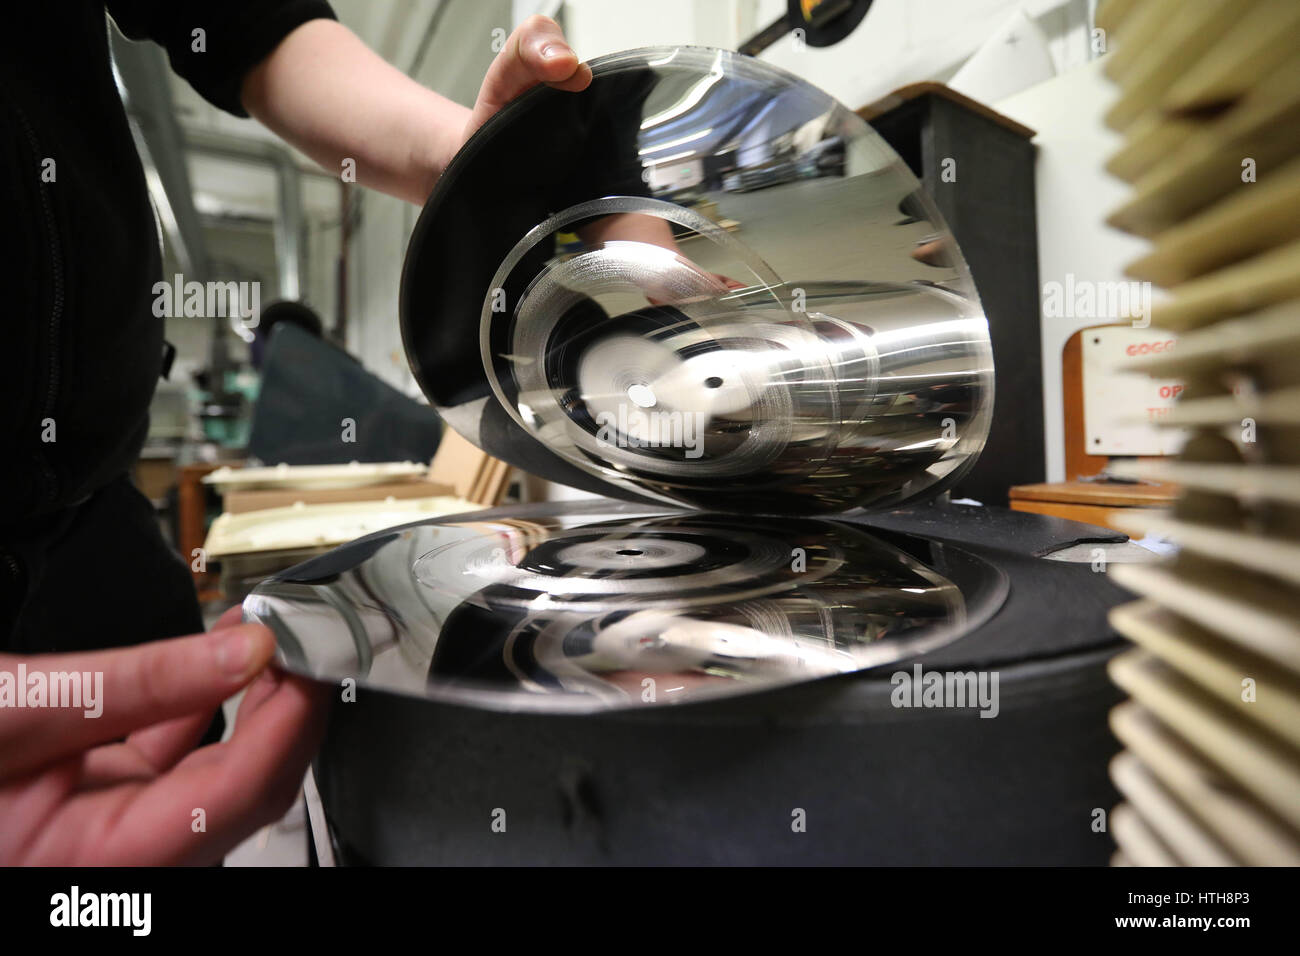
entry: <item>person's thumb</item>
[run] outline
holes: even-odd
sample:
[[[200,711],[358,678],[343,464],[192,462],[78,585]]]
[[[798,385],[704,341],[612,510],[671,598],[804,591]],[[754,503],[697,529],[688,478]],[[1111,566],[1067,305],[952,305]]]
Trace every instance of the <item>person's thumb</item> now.
[[[12,776],[124,736],[137,729],[199,711],[210,710],[244,686],[269,663],[275,652],[274,636],[259,624],[245,624],[212,632],[107,651],[62,655],[0,656],[0,711],[0,776]]]
[[[465,133],[466,138],[507,103],[532,87],[544,83],[566,91],[583,90],[591,81],[591,69],[580,62],[556,22],[541,16],[533,16],[520,25],[507,39],[505,45],[490,67],[482,84]]]

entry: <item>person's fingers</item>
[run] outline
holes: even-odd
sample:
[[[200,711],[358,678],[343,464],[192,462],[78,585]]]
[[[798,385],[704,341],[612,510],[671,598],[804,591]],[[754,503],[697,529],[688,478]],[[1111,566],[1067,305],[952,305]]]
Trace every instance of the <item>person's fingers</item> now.
[[[219,746],[203,748],[186,757],[169,776],[174,778],[170,786],[190,788],[194,805],[204,807],[210,842],[186,848],[176,862],[199,863],[208,861],[206,854],[219,845],[223,854],[256,829],[282,818],[297,796],[307,766],[323,735],[332,687],[279,672],[270,672],[250,688],[241,704],[232,737]]]
[[[466,133],[466,137],[508,102],[539,83],[544,83],[565,91],[578,91],[587,87],[592,79],[590,68],[581,62],[566,41],[560,28],[554,21],[542,16],[532,16],[521,25],[508,37],[504,47],[494,60],[483,82]]]
[[[145,865],[214,863],[255,830],[284,816],[297,794],[305,769],[319,742],[328,688],[287,675],[247,718],[240,721],[232,739],[195,750],[170,771],[147,783],[135,782],[75,795],[47,819],[21,859],[23,863]]]
[[[925,264],[936,266],[943,266],[950,261],[947,242],[943,239],[938,239],[923,244],[916,247],[911,254],[911,257]]]
[[[246,689],[240,701],[236,717],[236,724],[257,709],[262,703],[273,695],[280,685],[285,675],[280,671],[273,668],[268,668]]]
[[[0,866],[18,865],[24,861],[32,844],[41,838],[58,808],[62,806],[78,785],[79,773],[78,759],[67,759],[36,773],[0,785],[0,862]]]
[[[0,681],[8,674],[16,690],[32,703],[33,686],[44,686],[43,706],[0,709],[0,775],[17,775],[98,744],[119,739],[136,729],[214,708],[244,685],[272,659],[275,641],[268,629],[252,623],[216,632],[107,651],[70,655],[0,656]],[[81,689],[80,706],[49,706],[63,702],[74,685]],[[27,687],[17,687],[17,676],[25,671]]]
[[[589,86],[593,77],[590,67],[585,63],[581,63],[572,75],[566,80],[554,82],[548,82],[547,85],[566,92],[580,92]]]
[[[533,16],[520,25],[508,40],[502,52],[495,60],[484,85],[491,79],[500,98],[496,101],[501,105],[540,82],[558,86],[580,83],[582,89],[590,80],[590,70],[584,68],[574,50],[569,46],[557,22],[543,16]]]
[[[125,742],[97,747],[87,752],[82,761],[82,787],[95,788],[131,780],[148,780],[169,769],[195,748],[210,725],[216,709],[173,719],[132,733]]]
[[[205,863],[214,860],[258,828],[281,818],[289,809],[300,788],[303,775],[323,733],[330,687],[282,674],[270,694],[250,708],[242,705],[233,735],[227,742],[198,750],[153,784],[138,802],[138,819],[145,823],[156,817],[168,820],[167,827],[180,829],[181,838],[174,846],[175,856],[163,862]],[[203,809],[207,832],[201,836],[190,831],[195,809]]]
[[[161,772],[169,769],[196,747],[211,725],[216,713],[216,708],[176,718],[135,732],[125,741],[142,755],[156,771]]]
[[[93,790],[133,781],[146,782],[156,776],[157,772],[141,754],[126,743],[117,743],[94,748],[82,754],[78,790]]]
[[[237,604],[223,612],[210,630],[215,631],[237,626],[242,622],[243,609],[241,604]]]

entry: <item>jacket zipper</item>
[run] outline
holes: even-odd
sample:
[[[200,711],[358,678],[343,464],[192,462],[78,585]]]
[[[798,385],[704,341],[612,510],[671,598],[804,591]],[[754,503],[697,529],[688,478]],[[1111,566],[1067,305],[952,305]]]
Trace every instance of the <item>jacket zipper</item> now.
[[[63,259],[58,232],[47,185],[44,181],[39,181],[40,204],[50,256],[52,291],[52,301],[47,325],[48,335],[48,357],[46,390],[41,418],[42,422],[53,416],[60,375],[59,360],[60,336],[64,305]],[[35,163],[39,169],[41,158],[39,143],[25,113],[15,105],[16,110]],[[43,454],[38,456],[46,481],[45,498],[52,498],[57,492],[55,476]]]
[[[8,550],[0,549],[0,594],[12,587],[13,591],[13,605],[7,610],[11,613],[0,616],[0,651],[11,652],[15,649],[8,645],[27,597],[23,571],[16,557]],[[5,603],[0,605],[0,612],[5,611]]]

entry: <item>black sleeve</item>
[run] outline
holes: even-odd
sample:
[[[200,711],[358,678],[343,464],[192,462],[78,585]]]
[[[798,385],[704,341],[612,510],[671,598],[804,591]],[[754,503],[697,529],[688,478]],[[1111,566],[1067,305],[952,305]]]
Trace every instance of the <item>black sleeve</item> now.
[[[247,117],[240,98],[242,82],[247,72],[263,60],[294,28],[312,19],[336,19],[328,0],[164,0],[107,0],[106,8],[124,35],[134,40],[151,39],[166,49],[173,69],[210,103],[236,116]]]

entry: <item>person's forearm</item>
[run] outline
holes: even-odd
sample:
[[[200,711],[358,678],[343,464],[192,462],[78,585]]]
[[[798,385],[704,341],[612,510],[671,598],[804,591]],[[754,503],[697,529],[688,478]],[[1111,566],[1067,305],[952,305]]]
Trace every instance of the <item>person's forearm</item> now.
[[[312,20],[295,29],[244,80],[241,100],[251,115],[329,170],[343,174],[345,160],[354,160],[357,182],[418,204],[424,202],[445,165],[457,149],[472,111],[424,88],[371,51],[352,31],[332,20]]]

